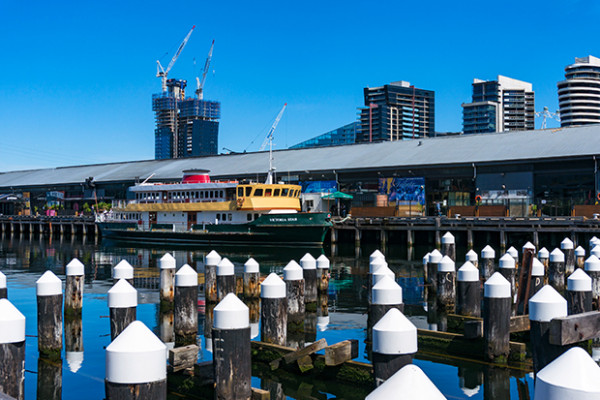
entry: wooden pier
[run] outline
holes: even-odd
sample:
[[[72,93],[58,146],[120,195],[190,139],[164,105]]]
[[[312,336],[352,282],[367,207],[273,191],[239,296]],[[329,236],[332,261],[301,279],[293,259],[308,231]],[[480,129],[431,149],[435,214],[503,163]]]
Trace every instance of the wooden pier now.
[[[57,235],[66,235],[64,234],[92,237],[100,236],[94,217],[90,216],[5,216],[0,215],[0,234],[5,235],[31,235],[35,234],[48,236]]]

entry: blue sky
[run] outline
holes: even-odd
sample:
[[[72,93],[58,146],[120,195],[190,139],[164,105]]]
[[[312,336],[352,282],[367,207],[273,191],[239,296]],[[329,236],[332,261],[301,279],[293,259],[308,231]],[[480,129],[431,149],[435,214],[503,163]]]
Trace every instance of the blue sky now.
[[[460,131],[462,126],[461,103],[470,101],[472,78],[493,79],[499,74],[531,82],[536,93],[536,111],[548,106],[552,112],[557,109],[556,82],[564,78],[564,67],[579,57],[600,54],[597,26],[600,15],[600,3],[592,0],[478,2],[326,1],[279,2],[205,1],[143,1],[61,2],[0,0],[0,171],[105,162],[150,159],[154,157],[154,119],[151,107],[151,95],[160,91],[160,81],[156,76],[156,58],[166,65],[193,24],[197,28],[169,76],[188,80],[189,95],[193,95],[195,79],[202,67],[212,39],[216,39],[213,60],[205,87],[205,98],[222,102],[219,146],[238,151],[257,151],[280,108],[286,101],[289,105],[275,134],[275,149],[282,149],[353,121],[362,102],[362,88],[402,80],[436,92],[436,131]]]

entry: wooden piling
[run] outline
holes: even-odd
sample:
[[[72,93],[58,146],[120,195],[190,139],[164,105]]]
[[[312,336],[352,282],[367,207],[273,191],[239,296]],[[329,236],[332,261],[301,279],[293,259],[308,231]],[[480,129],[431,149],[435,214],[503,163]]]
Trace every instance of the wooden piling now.
[[[217,292],[217,301],[220,302],[227,294],[232,293],[236,294],[236,282],[234,269],[234,265],[227,258],[223,258],[219,263],[216,268]]]
[[[564,292],[565,286],[565,260],[564,253],[560,249],[556,248],[550,254],[548,272],[548,283],[553,287],[560,293]]]
[[[159,261],[160,275],[160,309],[165,310],[172,309],[174,302],[174,278],[176,267],[176,259],[169,253],[165,253]]]
[[[322,253],[316,260],[317,272],[318,290],[319,294],[327,294],[329,286],[329,276],[330,262],[328,258]]]
[[[512,246],[505,252],[510,255],[514,258],[515,262],[515,268],[518,268],[519,264],[519,254],[515,247]]]
[[[305,282],[303,276],[303,269],[293,260],[287,264],[283,271],[286,288],[287,306],[287,314],[288,332],[302,331],[304,327],[305,309]]]
[[[478,268],[479,263],[478,262],[478,254],[472,249],[471,249],[466,253],[465,260],[471,263],[475,268]]]
[[[442,247],[441,252],[443,256],[447,256],[454,261],[456,261],[455,237],[449,232],[446,232],[442,237]]]
[[[600,303],[600,260],[595,255],[591,255],[585,262],[584,270],[591,279],[592,287],[592,307],[596,310],[600,309],[599,305]]]
[[[453,307],[454,305],[456,294],[456,287],[455,274],[456,276],[455,262],[448,256],[444,256],[438,265],[437,276],[437,299],[439,304],[447,310]]]
[[[65,316],[66,318],[81,315],[82,311],[82,306],[84,283],[84,265],[76,258],[75,258],[69,262],[66,267],[66,282],[65,287],[64,310]]]
[[[125,260],[121,260],[113,269],[113,279],[115,283],[120,279],[124,279],[134,287],[133,277],[134,279],[134,268]]]
[[[404,307],[402,295],[402,288],[396,283],[394,279],[388,276],[385,276],[373,286],[372,293],[372,304],[369,306],[369,310],[367,322],[367,329],[370,333],[372,329],[382,317],[388,313],[390,309],[395,308],[402,312],[404,311]]]
[[[205,258],[205,298],[207,303],[217,303],[217,286],[216,269],[221,260],[221,257],[216,251],[212,250]]]
[[[483,321],[485,348],[485,354],[487,359],[493,362],[507,363],[510,349],[509,341],[510,337],[511,295],[511,289],[510,284],[498,271],[484,283]]]
[[[570,315],[593,311],[592,310],[592,279],[585,273],[583,269],[577,268],[573,274],[567,279],[567,288],[566,297],[568,308],[568,314]]]
[[[427,269],[428,273],[427,272],[428,283],[433,291],[436,292],[437,282],[437,277],[438,263],[442,261],[443,255],[435,248],[429,255],[429,261],[427,265]]]
[[[258,299],[260,296],[260,267],[257,261],[252,258],[249,258],[244,265],[243,280],[243,292],[244,298],[249,299]]]
[[[593,236],[589,241],[588,243],[590,252],[596,245],[600,244],[600,239],[599,239],[595,236]]]
[[[475,317],[481,317],[481,296],[479,275],[479,271],[470,261],[466,261],[459,269],[457,275],[456,312],[460,315]]]
[[[15,399],[20,400],[24,399],[25,350],[25,317],[8,299],[0,299],[0,331],[0,392],[10,396]]]
[[[62,350],[63,340],[63,320],[62,305],[63,301],[62,288],[62,281],[51,271],[47,271],[36,281],[37,307],[38,343],[39,354],[45,358],[53,360],[60,359]]]
[[[490,246],[488,245],[483,248],[481,252],[482,264],[480,270],[480,275],[481,273],[480,280],[485,281],[491,277],[495,271],[495,250]]]
[[[542,262],[538,258],[533,258],[532,264],[531,275],[531,284],[529,292],[529,298],[533,297],[544,285],[545,273],[545,268]]]
[[[174,317],[175,347],[197,344],[198,322],[198,313],[197,309],[198,293],[198,276],[196,271],[187,264],[184,264],[175,275]]]
[[[300,266],[302,267],[305,284],[305,303],[316,303],[318,296],[317,283],[317,279],[316,260],[310,253],[306,253],[300,260]]]
[[[427,265],[429,261],[430,253],[430,251],[423,256],[422,262],[423,266],[423,272],[424,282],[426,285],[429,280],[428,277],[428,270]]]
[[[6,275],[0,271],[0,299],[7,299],[7,282]]]
[[[108,292],[108,305],[110,313],[111,341],[113,340],[130,324],[136,320],[137,296],[137,291],[126,279],[120,279]]]
[[[287,309],[286,286],[283,280],[275,273],[271,273],[261,284],[261,339],[263,342],[281,345],[285,345],[287,333]]]
[[[515,298],[514,297],[515,291],[515,277],[516,273],[515,264],[515,259],[509,254],[507,253],[501,257],[499,261],[499,267],[498,272],[500,272],[505,279],[511,284],[511,299]]]
[[[575,258],[574,245],[573,241],[568,238],[566,238],[561,242],[560,247],[565,256],[565,277],[567,278],[574,272],[575,264]]]
[[[370,261],[369,266],[369,270],[367,278],[367,304],[371,304],[372,301],[371,296],[372,292],[371,291],[374,284],[374,279],[373,275],[381,268],[384,266],[387,268],[387,263],[384,258],[380,257],[374,259]]]
[[[586,252],[584,248],[580,246],[579,246],[575,249],[576,267],[577,268],[585,269],[584,268]]]

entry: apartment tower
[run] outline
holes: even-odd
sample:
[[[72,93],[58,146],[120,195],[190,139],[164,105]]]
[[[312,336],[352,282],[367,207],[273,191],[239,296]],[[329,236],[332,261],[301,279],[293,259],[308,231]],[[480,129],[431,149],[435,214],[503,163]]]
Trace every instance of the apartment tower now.
[[[562,128],[577,125],[593,124],[600,123],[600,59],[590,55],[590,56],[579,58],[575,58],[575,63],[570,65],[565,68],[565,80],[557,83],[558,88],[559,108]]]

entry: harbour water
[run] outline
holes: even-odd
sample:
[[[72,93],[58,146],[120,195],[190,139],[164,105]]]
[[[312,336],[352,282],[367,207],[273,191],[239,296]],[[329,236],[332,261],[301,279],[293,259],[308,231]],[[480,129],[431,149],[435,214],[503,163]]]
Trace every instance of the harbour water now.
[[[134,267],[138,292],[137,317],[159,336],[161,326],[157,284],[158,270],[157,261],[166,252],[171,252],[176,259],[178,268],[186,262],[202,274],[204,257],[212,248],[131,247],[110,243],[96,243],[75,238],[4,237],[0,238],[0,270],[7,275],[9,300],[26,316],[26,373],[25,382],[26,398],[104,399],[105,348],[110,342],[109,310],[107,304],[107,291],[112,285],[111,268],[124,258]],[[307,251],[316,257],[323,253],[331,259],[331,277],[329,293],[329,324],[318,324],[314,334],[305,336],[306,342],[323,338],[330,344],[349,339],[359,339],[359,361],[368,362],[368,352],[365,344],[367,319],[366,275],[368,271],[368,256],[375,248],[363,248],[357,258],[354,247],[336,249],[336,256],[332,257],[330,249],[294,249],[217,247],[217,251],[235,264],[237,275],[241,274],[244,262],[251,256],[259,263],[262,276],[272,272],[281,273],[286,264],[294,258],[297,262]],[[81,337],[69,337],[79,330],[65,329],[65,343],[82,342],[83,351],[63,351],[62,365],[48,365],[38,361],[35,282],[44,271],[51,270],[64,281],[65,266],[74,256],[85,264],[85,279]],[[529,375],[517,370],[492,368],[488,365],[457,358],[439,357],[434,354],[422,353],[414,361],[430,378],[448,399],[529,399],[533,397],[533,381]],[[403,290],[403,296],[407,314],[418,328],[428,328],[421,259],[427,249],[416,247],[413,253],[417,261],[407,261],[407,248],[391,247],[386,253],[387,260]],[[288,398],[336,398],[355,399],[364,398],[368,391],[342,384],[316,382],[298,377],[279,378],[273,375],[270,380],[253,377],[253,387],[276,388]],[[212,356],[203,337],[198,361],[210,361]],[[204,309],[200,307],[198,332],[202,336],[204,331]],[[180,393],[170,393],[171,398],[181,398]]]

